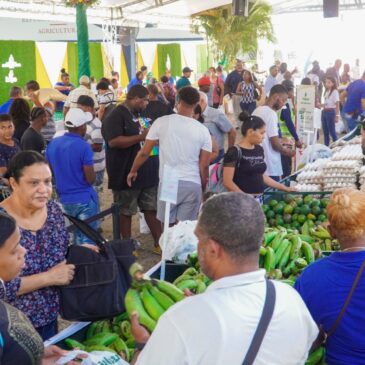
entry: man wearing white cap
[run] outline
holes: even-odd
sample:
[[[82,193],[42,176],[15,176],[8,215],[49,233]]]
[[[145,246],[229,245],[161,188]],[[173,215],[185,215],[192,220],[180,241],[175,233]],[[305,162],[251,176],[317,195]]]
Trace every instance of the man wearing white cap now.
[[[70,109],[71,108],[76,108],[77,106],[77,102],[78,98],[82,95],[86,95],[91,97],[94,101],[95,107],[96,110],[98,107],[98,103],[95,96],[94,92],[90,89],[90,80],[88,76],[84,75],[80,77],[79,82],[80,86],[70,92],[66,100],[64,105],[63,114],[66,115]]]
[[[98,213],[98,202],[96,193],[93,187],[96,175],[94,170],[93,161],[93,152],[90,145],[84,139],[87,127],[87,123],[93,119],[91,113],[82,111],[80,108],[72,108],[67,114],[65,118],[65,126],[68,131],[63,136],[53,139],[46,149],[46,157],[49,162],[56,180],[56,190],[59,196],[65,212],[82,220],[84,220]],[[77,231],[75,234],[75,244],[92,243],[89,239]],[[97,227],[95,222],[90,225]]]

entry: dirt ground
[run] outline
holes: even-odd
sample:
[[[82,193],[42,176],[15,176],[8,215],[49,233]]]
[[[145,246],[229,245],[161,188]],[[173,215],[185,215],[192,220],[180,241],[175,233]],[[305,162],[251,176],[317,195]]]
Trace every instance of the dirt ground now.
[[[132,224],[132,238],[136,239],[141,245],[137,252],[138,252],[138,260],[146,271],[160,261],[161,257],[153,253],[153,239],[151,234],[141,234],[139,227],[139,220],[138,215],[133,217]],[[105,174],[104,182],[103,186],[103,190],[100,195],[101,206],[101,210],[109,209],[113,201],[112,192],[108,189],[107,184],[107,175]],[[112,218],[113,217],[109,216],[104,219],[101,226],[103,230],[102,235],[108,239],[112,239]]]

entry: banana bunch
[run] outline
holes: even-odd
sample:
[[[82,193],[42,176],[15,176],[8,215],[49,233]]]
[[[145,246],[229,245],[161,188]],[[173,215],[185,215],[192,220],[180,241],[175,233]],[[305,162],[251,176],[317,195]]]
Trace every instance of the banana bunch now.
[[[191,267],[193,267],[197,270],[200,270],[200,264],[198,260],[198,256],[197,252],[192,252],[194,253],[190,253],[187,257],[186,264]]]
[[[97,321],[92,323],[88,328],[85,340],[81,342],[71,338],[65,339],[65,344],[71,349],[78,349],[89,352],[96,351],[107,351],[116,353],[129,362],[134,355],[135,342],[131,332],[131,327],[127,313],[123,313],[112,320],[113,321],[107,320]]]
[[[317,254],[309,243],[302,239],[298,233],[292,230],[281,229],[281,230],[268,229],[265,233],[263,245],[260,249],[260,267],[266,268],[265,269],[269,278],[284,281],[293,286],[296,278],[306,266],[314,261]]]
[[[314,249],[324,251],[336,251],[340,250],[340,247],[338,241],[331,238],[331,236],[327,229],[321,225],[315,226],[311,226],[308,220],[301,228],[302,239],[304,239],[311,244]]]
[[[327,229],[320,225],[316,226],[312,224],[313,222],[308,221],[303,224],[300,233],[296,230],[281,228],[266,228],[262,245],[260,249],[260,266],[266,269],[268,277],[273,279],[282,280],[293,285],[297,277],[305,267],[317,259],[322,257],[322,251],[335,251],[339,250],[339,245],[337,241],[332,239]]]
[[[139,316],[139,322],[151,332],[155,329],[158,320],[162,314],[177,302],[185,298],[184,292],[173,284],[166,281],[154,279],[144,276],[142,265],[135,263],[128,269],[133,280],[131,288],[127,292],[125,298],[125,306],[129,319],[134,312],[137,312]]]
[[[155,329],[158,320],[165,311],[177,302],[185,298],[184,292],[174,285],[168,282],[160,280],[150,279],[152,280],[144,280],[134,284],[127,292],[125,298],[125,308],[130,318],[133,312],[137,312],[139,315],[139,322],[151,332]]]
[[[203,293],[211,282],[211,280],[205,275],[199,271],[195,267],[191,267],[186,269],[182,275],[175,279],[176,280],[172,283],[182,290],[188,289],[194,293],[197,294]]]

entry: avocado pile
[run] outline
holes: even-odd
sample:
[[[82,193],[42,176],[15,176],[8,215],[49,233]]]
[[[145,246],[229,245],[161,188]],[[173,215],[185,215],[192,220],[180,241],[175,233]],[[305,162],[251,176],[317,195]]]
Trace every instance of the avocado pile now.
[[[318,225],[326,221],[327,221],[327,214],[326,209],[328,202],[327,198],[318,199],[312,195],[300,196],[296,197],[290,194],[284,195],[283,200],[278,201],[273,199],[268,204],[264,204],[262,207],[265,214],[268,226],[273,227],[281,227],[300,230],[300,229],[305,222],[310,221]]]

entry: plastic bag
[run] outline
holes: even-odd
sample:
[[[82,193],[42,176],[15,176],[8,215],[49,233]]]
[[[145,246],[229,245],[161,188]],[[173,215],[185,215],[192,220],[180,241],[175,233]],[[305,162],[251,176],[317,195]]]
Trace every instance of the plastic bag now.
[[[312,162],[320,158],[327,158],[331,157],[332,153],[329,147],[326,146],[321,144],[316,144],[308,146],[307,146],[303,152],[302,156],[300,158],[298,166],[302,166],[308,163],[308,162]]]
[[[80,354],[88,354],[88,357],[82,360],[80,364],[85,365],[99,365],[104,364],[123,365],[127,365],[129,364],[118,355],[118,354],[106,351],[94,351],[89,353],[79,350],[75,350],[70,352],[65,356],[59,359],[54,365],[64,365],[73,360]]]
[[[339,122],[335,124],[335,128],[336,132],[337,135],[341,134],[345,132],[345,126],[342,120],[339,121]]]
[[[226,114],[233,114],[234,112],[233,103],[232,99],[227,97],[227,101],[225,111]]]
[[[159,244],[161,248],[164,253],[164,258],[167,260],[172,260],[177,263],[184,263],[190,253],[195,252],[197,249],[198,240],[194,232],[197,222],[198,221],[182,221],[175,226],[168,229],[168,234],[167,245],[165,248],[163,245],[164,241],[163,234],[160,239]]]
[[[149,234],[150,232],[150,230],[146,222],[145,217],[143,213],[139,212],[139,219],[140,233],[143,234]]]

